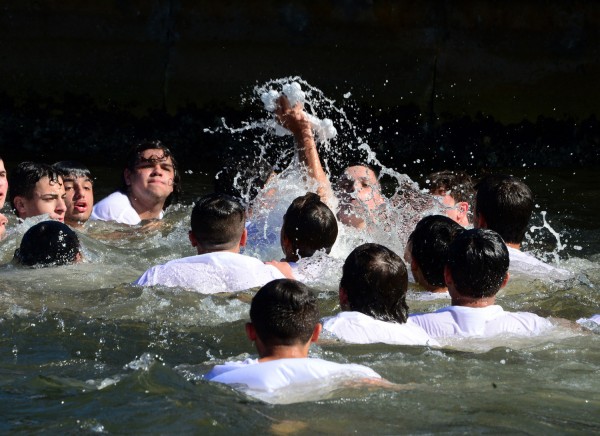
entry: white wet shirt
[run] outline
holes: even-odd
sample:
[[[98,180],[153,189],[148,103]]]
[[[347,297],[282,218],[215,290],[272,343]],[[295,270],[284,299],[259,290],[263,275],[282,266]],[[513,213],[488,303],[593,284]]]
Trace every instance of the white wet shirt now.
[[[222,365],[216,365],[204,378],[210,381],[228,384],[243,385],[250,390],[272,392],[289,386],[300,385],[337,378],[351,380],[357,380],[366,378],[381,379],[381,376],[371,369],[365,366],[357,364],[342,364],[317,358],[285,358],[259,363],[257,359],[247,359],[243,361],[228,362]]]
[[[481,337],[486,338],[504,334],[532,336],[540,334],[552,327],[551,322],[546,319],[532,313],[524,312],[508,312],[498,305],[492,305],[482,308],[475,308],[460,306],[449,306],[430,313],[412,315],[408,318],[423,328],[432,338],[463,337]]]
[[[137,225],[142,221],[136,210],[132,206],[127,195],[119,191],[118,190],[94,205],[90,218],[91,220],[112,221],[119,223],[131,225]],[[160,219],[164,216],[161,210]]]
[[[225,292],[234,292],[262,286],[273,280],[284,278],[283,274],[273,266],[266,265],[258,259],[237,253],[229,252],[214,252],[174,260],[162,265],[155,266],[147,270],[134,284],[146,286],[159,285],[170,287],[181,287],[205,294]]]
[[[564,269],[558,268],[541,261],[530,254],[511,247],[507,247],[508,249],[510,262],[509,271],[511,273],[521,273],[530,276],[555,280],[566,280],[572,278],[573,274],[569,271]]]
[[[322,320],[324,331],[328,332],[342,340],[351,343],[365,344],[372,343],[382,343],[400,345],[420,345],[439,346],[438,342],[430,337],[424,329],[410,320],[403,324],[378,320],[372,317],[362,313],[353,311],[344,311],[332,317],[327,317]]]

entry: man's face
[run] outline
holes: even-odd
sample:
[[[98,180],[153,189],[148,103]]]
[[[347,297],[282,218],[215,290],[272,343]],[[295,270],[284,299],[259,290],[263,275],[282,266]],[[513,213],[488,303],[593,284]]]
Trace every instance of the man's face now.
[[[42,177],[36,184],[33,190],[31,198],[20,196],[15,197],[14,203],[17,209],[18,216],[23,219],[44,214],[48,214],[50,219],[56,220],[64,222],[66,208],[65,201],[66,196],[61,176],[56,180],[51,180],[47,177]]]
[[[86,177],[69,177],[64,178],[64,187],[66,194],[65,201],[66,205],[65,222],[70,225],[80,225],[86,222],[90,217],[94,200],[93,195],[93,185],[90,179]]]
[[[380,186],[375,173],[367,167],[358,165],[349,167],[345,170],[339,185],[341,191],[343,196],[347,195],[354,198],[362,203],[364,207],[372,210],[376,208],[384,202],[383,198],[380,191]]]
[[[441,205],[444,209],[445,215],[452,219],[452,220],[465,227],[469,225],[467,213],[468,209],[468,204],[464,202],[457,203],[453,197],[444,190],[439,190],[432,193],[436,199]]]
[[[153,202],[160,201],[164,202],[173,191],[174,185],[174,168],[171,157],[165,157],[163,150],[157,149],[149,149],[140,153],[139,159],[133,171],[125,170],[125,179],[130,189],[130,195],[140,200],[145,200]]]
[[[0,160],[0,210],[4,205],[8,188],[7,174],[6,171],[3,160]]]

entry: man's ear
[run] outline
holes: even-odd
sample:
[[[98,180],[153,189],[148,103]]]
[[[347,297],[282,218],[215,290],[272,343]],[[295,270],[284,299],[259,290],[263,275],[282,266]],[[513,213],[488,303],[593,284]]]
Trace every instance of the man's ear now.
[[[510,273],[508,272],[507,272],[500,286],[500,288],[501,288],[505,287],[508,282],[510,277]]]
[[[349,305],[348,298],[346,290],[342,287],[340,287],[339,290],[339,299],[342,310],[347,310],[349,309]]]
[[[249,339],[254,342],[256,339],[257,338],[256,331],[253,324],[251,322],[247,322],[245,325],[245,328],[248,339]]]
[[[469,210],[469,206],[468,202],[459,202],[455,204],[459,217],[466,216]]]
[[[191,230],[190,230],[188,234],[189,240],[193,248],[198,246],[198,242],[195,236]]]
[[[15,208],[17,212],[17,216],[21,217],[21,216],[26,214],[26,210],[24,197],[20,196],[15,196],[13,201]]]
[[[240,247],[244,247],[246,245],[247,241],[247,230],[245,227],[244,230],[241,236],[240,241]]]
[[[450,269],[448,265],[445,265],[444,270],[444,280],[447,287],[453,285],[453,280],[452,275],[450,271]]]
[[[475,212],[474,220],[473,225],[474,223],[474,228],[484,229],[487,228],[487,223],[484,216],[480,214],[476,213]]]
[[[320,334],[322,330],[322,325],[321,323],[317,323],[314,328],[310,341],[311,342],[317,342]]]
[[[131,173],[129,169],[127,168],[125,168],[123,173],[124,179],[126,186],[130,186],[131,184]]]

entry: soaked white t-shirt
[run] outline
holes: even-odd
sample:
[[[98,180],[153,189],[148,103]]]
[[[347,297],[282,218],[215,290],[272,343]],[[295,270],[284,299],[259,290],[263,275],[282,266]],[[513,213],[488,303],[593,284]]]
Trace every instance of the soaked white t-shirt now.
[[[123,224],[134,225],[140,224],[142,220],[136,211],[132,206],[127,195],[119,191],[118,190],[94,205],[90,218],[91,220],[112,221]],[[162,211],[159,218],[163,218],[163,212]]]
[[[498,305],[492,305],[482,308],[477,308],[458,306],[449,306],[438,310],[432,313],[410,315],[409,319],[423,328],[432,338],[463,337],[491,337],[504,334],[531,336],[540,334],[553,326],[550,321],[535,314],[526,312],[508,312]]]
[[[573,278],[573,273],[567,270],[555,267],[544,262],[536,258],[531,254],[516,249],[507,246],[510,260],[509,273],[519,273],[534,277],[545,278],[553,280],[565,280]]]
[[[262,286],[273,280],[284,278],[283,274],[273,266],[266,265],[258,259],[237,253],[229,252],[214,252],[174,260],[162,265],[151,267],[133,284],[146,286],[159,285],[170,287],[183,287],[201,293],[208,294],[224,292],[234,292]]]
[[[368,378],[381,379],[381,376],[370,368],[357,364],[342,364],[317,358],[285,358],[259,363],[257,359],[247,359],[243,361],[228,362],[222,365],[216,365],[209,373],[204,376],[204,380],[228,384],[243,385],[251,390],[272,392],[272,391],[290,386],[306,384],[334,378],[353,380]]]
[[[322,322],[324,331],[329,333],[346,342],[362,344],[375,343],[382,343],[400,345],[420,345],[439,346],[438,342],[430,337],[424,329],[410,320],[403,324],[379,320],[365,314],[354,311],[344,311],[332,317],[323,318]]]

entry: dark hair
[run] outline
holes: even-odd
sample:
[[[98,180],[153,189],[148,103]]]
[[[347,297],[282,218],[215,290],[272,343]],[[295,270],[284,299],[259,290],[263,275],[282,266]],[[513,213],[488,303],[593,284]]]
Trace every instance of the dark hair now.
[[[509,256],[507,247],[499,234],[490,229],[472,229],[466,230],[456,237],[449,248],[448,265],[456,290],[462,295],[474,298],[481,298],[494,296],[499,290],[508,270],[509,264]]]
[[[79,162],[75,161],[60,161],[53,164],[52,167],[65,179],[74,177],[78,178],[81,177],[89,179],[93,184],[93,182],[90,170],[85,166]]]
[[[309,192],[303,196],[297,197],[288,208],[283,218],[283,223],[281,231],[282,236],[285,235],[291,244],[292,253],[286,253],[286,260],[291,261],[296,261],[300,257],[310,257],[318,250],[325,249],[327,253],[330,253],[332,247],[336,240],[338,232],[338,226],[335,216],[326,204],[322,202],[317,194]]]
[[[401,258],[388,248],[378,244],[366,243],[353,250],[347,258],[344,264],[340,287],[345,290],[351,310],[360,312],[381,320],[406,323],[408,315],[408,307],[406,303],[406,296],[408,280],[406,268]]]
[[[11,173],[9,177],[9,197],[12,208],[16,209],[14,202],[15,197],[20,196],[31,200],[36,183],[43,178],[47,176],[50,181],[55,183],[59,181],[60,174],[51,166],[46,164],[26,161],[19,164]]]
[[[191,229],[199,244],[206,251],[214,251],[228,249],[234,246],[239,242],[245,228],[245,211],[239,201],[232,197],[225,194],[216,193],[212,193],[199,198],[194,205],[191,216]]]
[[[411,245],[411,255],[418,265],[425,279],[429,285],[436,287],[445,287],[444,273],[444,269],[447,259],[449,245],[457,235],[464,231],[464,228],[453,220],[445,216],[439,215],[431,215],[420,220],[413,231],[410,235],[408,241]]]
[[[259,338],[266,346],[304,344],[309,341],[320,318],[316,295],[305,285],[295,280],[283,279],[276,279],[263,286],[252,299],[250,311],[250,317]]]
[[[475,213],[484,217],[486,223],[486,227],[499,233],[506,242],[520,244],[524,237],[533,209],[534,202],[532,193],[528,186],[518,178],[507,175],[491,175],[482,179],[476,186],[477,192],[476,196]]]
[[[176,159],[167,146],[165,146],[160,140],[153,140],[151,141],[144,141],[133,146],[129,152],[126,159],[126,167],[130,172],[134,172],[141,159],[141,154],[148,149],[157,149],[163,151],[163,156],[154,158],[148,160],[152,161],[165,159],[170,157],[172,162],[174,172],[173,183],[173,191],[167,198],[162,208],[165,209],[171,204],[177,202],[182,192],[181,179]],[[127,194],[128,188],[124,174],[122,175],[120,191]]]
[[[75,262],[77,255],[80,251],[80,244],[76,233],[68,226],[58,221],[43,221],[31,227],[24,235],[21,241],[20,246],[15,252],[14,257],[18,263],[29,266],[40,266],[65,265]]]
[[[462,171],[443,170],[429,174],[427,178],[427,183],[430,193],[443,192],[452,197],[457,202],[467,202],[472,207],[475,192],[472,178],[466,173]]]

